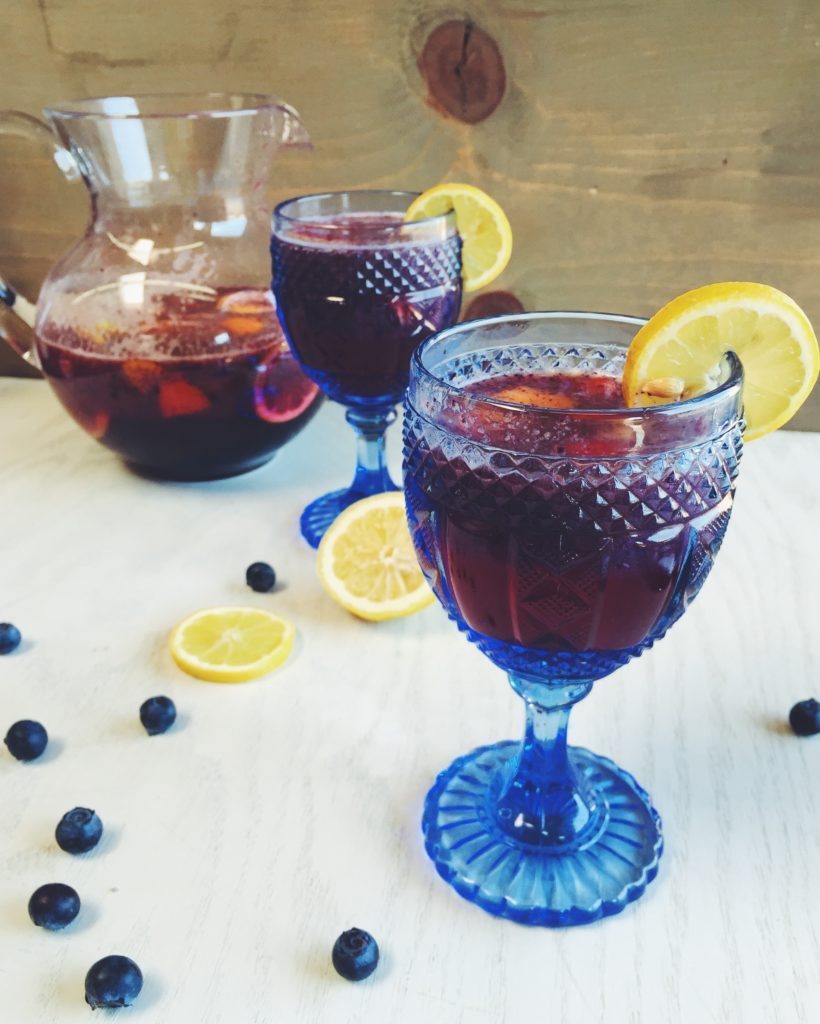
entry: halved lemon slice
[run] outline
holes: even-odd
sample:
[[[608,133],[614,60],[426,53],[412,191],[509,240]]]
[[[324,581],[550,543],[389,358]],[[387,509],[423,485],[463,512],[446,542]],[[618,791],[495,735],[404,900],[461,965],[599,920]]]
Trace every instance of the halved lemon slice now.
[[[318,573],[325,590],[344,608],[361,618],[373,621],[397,618],[413,613],[429,605],[435,599],[418,565],[406,520],[402,492],[389,492],[368,497],[348,507],[332,524],[323,537],[318,550]]]
[[[215,682],[242,682],[264,675],[281,665],[291,652],[295,633],[294,626],[286,620],[260,609],[249,607],[216,607],[196,612],[179,623],[172,632],[170,640],[170,651],[177,665],[187,673],[200,679]]]
[[[471,185],[447,183],[430,188],[417,197],[406,211],[405,220],[412,221],[440,215],[452,209],[455,213],[458,230],[463,242],[462,257],[462,279],[465,292],[476,291],[497,278],[508,264],[512,250],[512,231],[508,218],[498,203],[483,191]]]
[[[731,349],[739,356],[744,368],[744,412],[747,424],[745,440],[753,440],[782,426],[795,414],[813,389],[820,369],[820,352],[815,334],[805,314],[789,296],[772,287],[758,283],[730,282],[704,286],[679,296],[656,313],[636,335],[629,348],[623,374],[623,395],[628,406],[663,404],[707,391],[716,383],[722,356]]]

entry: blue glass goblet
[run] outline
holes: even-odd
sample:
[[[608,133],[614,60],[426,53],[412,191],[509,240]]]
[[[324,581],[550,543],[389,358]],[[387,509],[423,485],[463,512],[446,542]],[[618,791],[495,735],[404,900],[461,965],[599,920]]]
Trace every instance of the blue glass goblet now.
[[[274,212],[272,245],[273,285],[283,332],[303,369],[331,399],[348,407],[346,417],[358,438],[356,473],[350,487],[323,495],[306,507],[300,521],[303,535],[315,548],[329,525],[344,508],[367,495],[396,489],[385,464],[384,436],[407,384],[411,354],[422,340],[457,321],[461,296],[461,244],[452,212],[414,222],[402,220],[415,193],[379,191],[352,191],[300,197],[281,203]]]
[[[409,522],[420,564],[442,605],[461,630],[502,670],[526,705],[524,742],[503,742],[473,750],[444,770],[427,796],[423,818],[426,847],[439,873],[462,895],[494,914],[537,926],[575,925],[616,913],[641,894],[656,874],[662,849],[661,823],[649,797],[631,775],[607,759],[567,744],[568,713],[596,682],[651,646],[681,616],[710,571],[729,519],[742,440],[740,362],[731,354],[722,362],[720,383],[708,394],[675,404],[642,409],[552,408],[489,397],[488,379],[504,376],[517,385],[537,384],[532,375],[577,374],[620,378],[628,345],[643,321],[634,318],[580,313],[534,313],[476,320],[444,331],[422,344],[413,357],[404,426],[405,487]]]

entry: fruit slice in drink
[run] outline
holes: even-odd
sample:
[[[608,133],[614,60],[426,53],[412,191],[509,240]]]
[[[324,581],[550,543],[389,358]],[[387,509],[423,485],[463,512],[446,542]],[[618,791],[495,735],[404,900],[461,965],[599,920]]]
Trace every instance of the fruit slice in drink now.
[[[665,404],[711,390],[719,378],[722,356],[731,349],[739,356],[744,368],[744,414],[747,425],[745,440],[753,440],[781,427],[797,412],[814,387],[820,368],[820,353],[814,332],[805,314],[789,296],[767,285],[744,282],[729,282],[709,285],[683,294],[657,312],[634,338],[630,346],[623,374],[624,399],[629,407]]]
[[[495,280],[507,266],[512,252],[512,231],[508,218],[499,204],[482,190],[468,184],[446,183],[428,189],[416,198],[407,211],[405,220],[414,221],[443,214],[454,209],[459,234],[462,240],[462,273],[464,292],[476,291]]]
[[[258,368],[254,385],[254,405],[257,415],[270,424],[286,423],[293,420],[310,407],[317,397],[319,390],[318,386],[303,374],[296,361],[285,350],[281,353],[272,355]]]

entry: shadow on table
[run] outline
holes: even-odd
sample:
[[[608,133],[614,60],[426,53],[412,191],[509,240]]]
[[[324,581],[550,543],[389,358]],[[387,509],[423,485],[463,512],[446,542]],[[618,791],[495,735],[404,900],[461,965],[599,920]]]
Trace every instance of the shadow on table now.
[[[753,721],[767,732],[776,735],[793,737],[794,735],[786,716],[779,717],[769,714],[764,715],[751,715]]]

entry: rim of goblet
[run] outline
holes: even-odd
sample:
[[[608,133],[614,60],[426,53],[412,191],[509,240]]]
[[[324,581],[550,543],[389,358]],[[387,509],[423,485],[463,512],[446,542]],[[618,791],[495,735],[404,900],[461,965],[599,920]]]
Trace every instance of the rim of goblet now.
[[[427,338],[414,351],[412,361],[414,373],[432,382],[436,385],[469,401],[500,409],[556,417],[579,416],[602,417],[632,417],[644,415],[672,415],[710,405],[733,389],[739,389],[743,382],[743,369],[741,361],[734,351],[728,350],[723,357],[730,364],[727,378],[710,390],[695,396],[663,405],[601,408],[554,408],[515,402],[474,393],[444,380],[426,367],[421,359],[426,351],[445,338],[489,325],[526,321],[568,319],[602,321],[643,326],[648,318],[600,312],[550,310],[496,315],[458,323]]]
[[[289,205],[310,200],[315,201],[343,196],[367,195],[380,196],[407,197],[407,207],[422,193],[413,191],[386,189],[344,189],[340,190],[311,193],[291,197],[277,204],[273,211],[273,225],[275,230],[278,219],[293,225],[316,225],[331,236],[335,232],[343,233],[349,231],[349,225],[329,223],[316,217],[293,217],[284,212]],[[449,228],[457,229],[455,210],[451,209],[442,213],[410,221],[401,221],[391,225],[385,225],[384,230],[411,230],[440,222],[445,222]],[[387,212],[383,210],[376,209],[365,212],[375,214]]]
[[[272,94],[225,91],[175,91],[170,93],[152,92],[98,96],[60,101],[48,104],[43,109],[46,116],[65,119],[133,120],[223,118],[234,116],[247,116],[273,109],[293,110],[287,103]],[[154,105],[158,108],[128,112],[102,109],[101,103],[128,100]],[[199,104],[192,109],[182,109],[187,105]],[[161,106],[167,109],[157,109]]]

